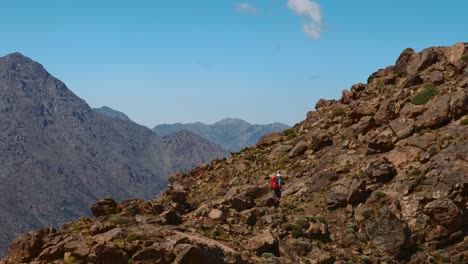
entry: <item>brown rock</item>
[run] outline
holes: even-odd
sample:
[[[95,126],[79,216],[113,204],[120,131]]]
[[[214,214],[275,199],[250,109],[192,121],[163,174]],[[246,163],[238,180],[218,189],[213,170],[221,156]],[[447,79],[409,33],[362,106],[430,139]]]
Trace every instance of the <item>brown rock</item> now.
[[[22,263],[31,261],[35,258],[41,253],[41,249],[44,244],[44,238],[52,236],[56,233],[54,229],[49,228],[36,231],[32,231],[25,234],[19,237],[13,241],[10,247],[6,261],[13,263]]]
[[[466,92],[458,92],[452,95],[451,94],[450,105],[450,116],[453,118],[458,118],[468,113],[468,93]]]
[[[383,157],[383,158],[378,159],[370,163],[364,171],[364,173],[370,181],[370,182],[375,183],[385,183],[391,181],[397,173],[395,167],[387,158]]]
[[[315,106],[315,109],[318,110],[322,108],[328,107],[332,105],[337,102],[334,100],[327,100],[322,98],[320,99],[319,99]]]
[[[393,134],[392,130],[388,129],[387,129],[375,135],[372,135],[372,137],[368,144],[368,147],[371,153],[381,153],[386,152],[392,150],[394,146],[393,139]]]
[[[114,214],[116,213],[117,203],[111,198],[105,198],[92,205],[91,208],[92,214],[97,217],[100,216],[105,216],[110,214]]]
[[[265,252],[275,253],[278,252],[278,242],[276,238],[273,235],[270,230],[266,230],[265,232],[250,239],[249,242],[249,247],[256,253],[254,254],[260,255]]]
[[[353,129],[354,127],[354,135],[357,136],[360,134],[365,134],[376,126],[376,123],[374,118],[370,116],[365,116],[361,118],[358,123],[352,126]]]
[[[212,209],[208,215],[208,217],[214,220],[221,220],[223,217],[223,212],[221,210],[217,209]]]
[[[290,151],[293,147],[292,145],[281,145],[277,147],[272,151],[274,152],[283,153],[281,152],[286,152]]]
[[[411,103],[406,103],[400,111],[400,116],[407,119],[410,118],[414,118],[418,116],[424,112],[424,106],[420,105],[415,105]]]
[[[330,137],[329,136],[326,130],[318,130],[316,131],[310,135],[306,136],[305,140],[306,139],[308,141],[310,149],[316,151],[325,146],[331,143]]]
[[[342,91],[342,96],[340,100],[340,102],[344,104],[348,104],[352,102],[354,99],[354,93],[345,89],[345,90]]]
[[[170,209],[162,213],[161,214],[160,216],[164,219],[166,224],[171,225],[179,225],[182,221],[181,217],[179,215],[175,210]]]
[[[452,233],[458,230],[461,225],[463,220],[463,216],[461,211],[451,200],[446,198],[441,198],[443,199],[438,199],[431,202],[425,205],[423,210],[424,214],[428,215],[435,223],[444,227],[450,232]]]
[[[449,108],[450,104],[451,96],[450,94],[446,94],[434,99],[427,103],[427,107],[423,114],[416,119],[415,126],[415,130],[420,130],[426,128],[435,128],[445,124],[450,120]]]
[[[366,234],[377,248],[384,251],[388,254],[395,256],[403,256],[407,254],[412,245],[410,234],[404,223],[400,222],[396,215],[392,211],[390,207],[390,202],[385,195],[374,195],[375,191],[368,200],[364,206],[358,206],[355,210],[355,218],[359,226]]]
[[[127,254],[122,250],[110,242],[105,242],[103,243],[99,243],[92,247],[89,254],[88,258],[88,262],[94,263],[107,264],[127,264],[129,259]]]
[[[362,83],[358,83],[353,85],[352,84],[351,91],[351,92],[356,93],[358,93],[364,91],[366,88],[368,86]]]
[[[306,142],[302,140],[300,141],[299,141],[289,153],[288,156],[291,158],[296,156],[300,156],[301,155],[307,150],[308,146],[307,142]]]
[[[326,197],[326,201],[328,209],[332,210],[337,208],[346,206],[347,203],[353,204],[357,204],[361,202],[364,198],[365,193],[366,189],[366,182],[361,180],[344,178],[333,185],[328,193]]]
[[[416,59],[418,55],[417,54],[413,49],[409,48],[407,48],[402,52],[396,62],[395,68],[394,68],[397,73],[401,74],[405,74],[407,71],[407,69],[408,65],[411,61]]]
[[[397,136],[399,139],[403,139],[413,134],[414,130],[414,125],[415,121],[412,119],[404,119],[400,117],[400,118],[394,120],[389,123],[389,125],[392,130]]]
[[[262,136],[257,144],[257,145],[264,146],[268,146],[273,144],[282,140],[283,136],[281,133],[275,132],[268,135]]]
[[[421,78],[419,74],[417,74],[412,76],[411,76],[406,79],[401,86],[402,88],[406,88],[422,84],[424,82],[422,78]]]
[[[376,110],[375,111],[375,106],[370,104],[370,103],[365,102],[361,102],[356,105],[353,105],[350,114],[349,114],[351,118],[355,118],[356,119],[366,116],[372,116],[375,114]]]
[[[234,197],[230,199],[228,199],[222,204],[225,204],[234,209],[240,212],[241,211],[249,209],[255,206],[256,204],[253,198],[241,194],[239,195]]]
[[[434,84],[440,84],[444,83],[444,76],[443,72],[437,70],[430,73],[430,75],[426,77],[425,81],[428,82],[430,82]]]
[[[375,114],[374,117],[377,123],[382,124],[386,124],[395,117],[396,113],[395,105],[389,100],[384,100],[380,105],[378,110]]]

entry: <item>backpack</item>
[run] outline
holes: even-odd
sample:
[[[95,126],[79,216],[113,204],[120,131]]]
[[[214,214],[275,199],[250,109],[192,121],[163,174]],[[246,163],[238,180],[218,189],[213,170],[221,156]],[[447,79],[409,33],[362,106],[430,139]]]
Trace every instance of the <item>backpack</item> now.
[[[275,189],[277,188],[277,179],[275,176],[271,178],[270,181],[270,189],[274,190]]]

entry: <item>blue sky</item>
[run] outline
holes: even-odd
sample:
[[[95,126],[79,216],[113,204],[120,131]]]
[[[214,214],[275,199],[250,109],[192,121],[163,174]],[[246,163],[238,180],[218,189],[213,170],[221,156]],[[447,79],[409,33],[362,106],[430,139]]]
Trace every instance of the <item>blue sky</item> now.
[[[227,117],[238,117],[253,123],[283,122],[291,125],[304,119],[307,111],[311,110],[319,98],[338,99],[342,91],[357,82],[365,82],[370,74],[378,69],[393,64],[403,49],[410,47],[419,50],[430,46],[449,45],[468,40],[468,1],[462,0],[445,1],[421,0],[353,0],[253,0],[249,1],[211,0],[163,0],[114,1],[102,0],[0,0],[0,56],[17,51],[43,64],[52,74],[66,83],[69,88],[93,107],[105,105],[124,112],[137,122],[150,127],[160,123],[191,122],[199,121],[211,123]]]

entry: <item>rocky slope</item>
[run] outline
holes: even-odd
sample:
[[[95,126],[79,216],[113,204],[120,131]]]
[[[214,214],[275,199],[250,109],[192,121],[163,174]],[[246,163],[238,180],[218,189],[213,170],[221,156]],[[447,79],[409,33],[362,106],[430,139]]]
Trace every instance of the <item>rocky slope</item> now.
[[[92,110],[103,115],[114,118],[119,118],[126,121],[131,121],[131,119],[125,114],[119,111],[118,111],[106,106],[103,106],[99,108],[93,108]]]
[[[163,137],[165,149],[165,154],[170,162],[168,165],[169,170],[174,172],[179,171],[187,172],[197,166],[197,165],[207,163],[214,159],[219,159],[228,157],[231,154],[220,147],[220,146],[210,142],[190,131],[186,130],[181,130],[167,135]]]
[[[468,44],[462,43],[451,47],[435,47],[416,53],[410,49],[405,50],[394,65],[373,73],[366,84],[354,84],[350,91],[345,90],[340,100],[320,100],[316,106],[317,111],[308,112],[306,120],[283,132],[262,137],[257,145],[234,154],[227,160],[214,161],[196,168],[187,173],[176,173],[169,179],[170,185],[157,200],[132,200],[116,203],[111,198],[102,200],[91,207],[94,216],[65,224],[60,230],[46,229],[25,234],[14,242],[4,263],[257,263],[395,263],[399,261],[413,263],[466,263],[468,259],[467,219],[468,183],[468,129]],[[269,176],[279,170],[285,175],[284,196],[277,208],[268,186]]]
[[[110,118],[94,111],[82,100],[72,93],[63,83],[52,76],[39,64],[20,54],[16,53],[0,58],[0,212],[0,255],[4,255],[10,242],[19,234],[46,226],[58,226],[69,220],[88,214],[88,208],[93,202],[106,196],[111,196],[119,200],[128,199],[133,197],[152,198],[166,186],[168,177],[179,160],[184,160],[183,167],[189,168],[218,154],[220,158],[226,155],[194,135],[195,140],[189,142],[185,136],[185,146],[175,139],[169,142],[143,126],[116,118]],[[181,147],[190,147],[190,151],[171,151]],[[205,150],[214,152],[204,154]],[[172,141],[178,144],[170,146]],[[201,145],[189,145],[194,142]]]
[[[227,118],[210,125],[204,124],[199,122],[187,124],[165,124],[159,125],[153,128],[153,131],[159,135],[164,136],[177,131],[184,130],[188,130],[193,132],[206,139],[219,145],[227,151],[236,152],[247,147],[255,145],[258,141],[260,137],[275,132],[280,132],[290,127],[280,123],[276,123],[265,125],[253,125],[240,119],[231,118]]]

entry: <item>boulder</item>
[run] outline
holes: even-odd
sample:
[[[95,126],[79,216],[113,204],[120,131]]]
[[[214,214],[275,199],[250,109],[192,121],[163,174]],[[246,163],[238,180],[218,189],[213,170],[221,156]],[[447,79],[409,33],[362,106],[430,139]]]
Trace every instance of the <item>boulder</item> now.
[[[357,136],[360,134],[365,134],[376,126],[376,123],[374,118],[370,116],[365,116],[361,118],[358,123],[352,126],[353,129],[354,127],[354,135]]]
[[[218,209],[212,209],[208,215],[208,217],[214,220],[222,220],[224,216],[222,211]]]
[[[396,113],[395,104],[389,100],[387,99],[382,102],[379,106],[379,110],[375,113],[374,117],[377,123],[382,124],[386,124],[395,117]]]
[[[268,252],[273,253],[277,255],[278,249],[278,240],[275,238],[270,230],[266,230],[265,232],[254,237],[250,239],[248,244],[249,244],[250,249],[256,253],[254,254],[260,255],[265,252]]]
[[[393,135],[394,135],[391,129],[387,129],[381,132],[377,132],[373,135],[369,135],[370,139],[371,138],[368,144],[368,148],[371,153],[381,153],[389,151],[393,149],[394,147],[393,139]]]
[[[326,130],[320,129],[318,130],[317,130],[311,134],[306,136],[305,139],[308,143],[310,149],[316,151],[325,146],[331,143],[330,137],[329,136]]]
[[[112,243],[110,242],[102,242],[104,243],[99,243],[95,245],[91,248],[90,253],[88,256],[88,262],[92,263],[109,264],[127,264],[129,259],[128,255],[121,249]]]
[[[429,74],[425,79],[426,82],[428,82],[439,85],[440,83],[441,85],[444,81],[444,73],[440,71],[436,70]]]
[[[300,140],[289,153],[288,155],[290,158],[302,155],[306,150],[307,150],[308,146],[307,142],[303,140]]]
[[[161,214],[160,216],[164,219],[165,223],[169,225],[179,225],[182,221],[181,217],[179,215],[175,210],[171,209],[168,210],[162,213]]]
[[[420,105],[415,105],[411,103],[406,103],[402,108],[399,113],[401,117],[406,118],[404,119],[414,118],[418,116],[424,112],[424,106]]]
[[[416,119],[415,124],[415,129],[418,131],[427,128],[436,128],[449,122],[451,118],[450,117],[449,108],[450,104],[451,96],[450,94],[446,94],[431,100],[427,103],[427,107],[423,114]]]
[[[397,172],[394,165],[385,157],[372,161],[366,168],[365,167],[364,173],[367,177],[371,183],[385,183],[390,181],[396,176]]]
[[[346,206],[347,203],[356,204],[360,203],[364,199],[366,190],[366,182],[362,180],[345,178],[332,185],[332,186],[326,197],[326,201],[329,211],[337,208]]]
[[[358,119],[365,116],[372,116],[374,115],[376,111],[375,106],[367,102],[360,101],[356,101],[356,102],[360,102],[355,105],[349,105],[353,108],[352,109],[349,115],[352,118]]]
[[[318,110],[322,108],[328,107],[336,103],[336,101],[334,100],[327,100],[322,98],[320,99],[319,99],[315,106],[315,109]]]
[[[258,142],[257,145],[262,146],[268,146],[273,144],[282,140],[283,136],[281,133],[275,132],[261,137]]]
[[[342,96],[340,100],[340,102],[344,104],[348,104],[352,102],[355,98],[354,97],[354,93],[345,89],[345,90],[342,91]]]
[[[293,147],[292,145],[280,145],[274,149],[273,152],[282,153],[290,151]]]
[[[92,205],[90,209],[91,209],[92,214],[97,217],[102,216],[104,216],[116,213],[117,205],[116,201],[111,198],[107,198],[100,200],[96,203]]]
[[[238,195],[230,199],[228,199],[222,204],[225,204],[234,209],[240,212],[254,207],[256,205],[255,201],[251,198],[241,194],[242,195]]]
[[[414,133],[414,125],[415,121],[412,119],[405,119],[400,117],[390,122],[389,125],[392,131],[396,134],[399,139],[403,139],[409,136]]]
[[[41,248],[45,243],[48,238],[56,234],[56,230],[52,228],[48,228],[37,231],[31,231],[25,234],[18,237],[11,243],[9,252],[6,260],[11,263],[22,263],[29,262],[38,256],[41,252]]]
[[[468,93],[466,92],[458,92],[456,93],[451,95],[449,112],[450,110],[450,116],[453,118],[458,118],[468,113]]]
[[[359,226],[362,230],[370,239],[373,244],[379,249],[384,251],[388,254],[396,257],[400,257],[404,256],[408,253],[412,246],[411,236],[409,230],[404,223],[402,223],[391,209],[391,201],[384,195],[375,195],[375,191],[368,200],[365,205],[359,206],[355,209],[355,218]]]
[[[436,224],[444,227],[451,233],[457,231],[460,227],[463,221],[463,215],[461,211],[450,199],[446,198],[442,198],[430,202],[424,206],[424,211],[423,209],[424,214],[428,215]]]
[[[353,85],[352,84],[351,91],[351,92],[356,93],[354,94],[359,93],[365,90],[367,86],[368,85],[366,85],[362,83],[358,83]]]
[[[417,58],[418,55],[417,54],[413,49],[409,48],[407,48],[402,52],[396,62],[395,69],[394,67],[395,72],[400,74],[401,75],[406,74],[409,63]]]
[[[424,81],[419,74],[415,74],[415,75],[408,77],[402,84],[402,88],[406,88],[422,84]]]

